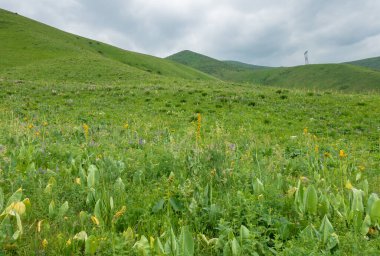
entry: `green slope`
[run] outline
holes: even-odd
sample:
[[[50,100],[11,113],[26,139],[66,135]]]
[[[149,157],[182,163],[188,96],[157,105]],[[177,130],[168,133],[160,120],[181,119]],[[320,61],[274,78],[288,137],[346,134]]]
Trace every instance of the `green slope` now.
[[[6,78],[29,79],[65,79],[69,81],[78,81],[107,80],[111,79],[126,80],[136,77],[150,77],[159,76],[176,77],[188,79],[215,79],[189,67],[163,59],[143,54],[127,51],[99,42],[64,32],[16,14],[0,9],[0,47],[1,51],[0,66],[0,77]]]
[[[380,91],[380,71],[375,70],[363,67],[345,64],[330,64],[312,65],[282,68],[272,68],[256,66],[232,61],[222,62],[203,55],[188,51],[184,51],[168,57],[170,59],[197,69],[226,81],[243,82],[290,88],[300,88],[347,91],[347,92],[376,91]]]
[[[187,50],[185,50],[167,57],[167,59],[174,61],[178,63],[186,65],[203,72],[211,75],[225,81],[243,82],[245,81],[246,73],[250,73],[254,70],[264,69],[268,69],[270,67],[257,66],[234,61],[221,61],[204,55]]]
[[[380,70],[380,57],[373,57],[375,58],[370,58],[354,61],[345,63],[348,64],[365,67],[375,69]]]
[[[310,65],[285,68],[279,68],[268,70],[257,71],[251,74],[251,76],[246,79],[252,82],[267,85],[272,85],[289,88],[304,88],[311,89],[334,90],[345,91],[349,92],[376,91],[380,91],[380,72],[366,68],[345,64],[320,64],[318,65]]]

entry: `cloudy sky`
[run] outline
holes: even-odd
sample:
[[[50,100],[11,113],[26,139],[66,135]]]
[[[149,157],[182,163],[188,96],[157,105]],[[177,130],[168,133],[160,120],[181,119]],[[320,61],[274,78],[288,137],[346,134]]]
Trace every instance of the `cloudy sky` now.
[[[380,56],[380,1],[376,0],[248,0],[69,0],[60,1],[50,0],[0,0],[0,7],[15,12],[66,31],[108,43],[126,49],[163,57],[185,49],[195,51],[222,60],[237,60],[253,64],[277,66],[292,66],[304,63],[303,51],[309,50],[310,63],[342,62],[370,57]]]

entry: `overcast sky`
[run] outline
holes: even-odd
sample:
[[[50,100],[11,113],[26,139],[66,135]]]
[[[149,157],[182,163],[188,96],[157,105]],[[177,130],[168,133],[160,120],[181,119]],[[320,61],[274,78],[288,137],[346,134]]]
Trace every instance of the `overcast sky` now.
[[[308,49],[310,63],[333,63],[380,56],[380,0],[227,0],[67,0],[0,0],[0,7],[20,14],[69,32],[111,44],[121,48],[163,57],[185,49],[195,51],[222,60],[237,60],[253,64],[277,66],[291,66],[305,63],[303,53]]]

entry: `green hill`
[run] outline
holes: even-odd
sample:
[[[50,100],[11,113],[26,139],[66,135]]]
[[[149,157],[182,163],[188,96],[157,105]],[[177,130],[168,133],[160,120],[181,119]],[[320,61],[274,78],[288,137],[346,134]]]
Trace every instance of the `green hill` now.
[[[1,50],[0,67],[0,77],[6,78],[29,79],[35,80],[41,78],[45,79],[87,82],[104,80],[105,81],[118,79],[123,81],[139,77],[150,77],[159,76],[176,77],[188,79],[215,79],[192,68],[163,59],[147,55],[124,50],[93,40],[67,33],[13,13],[0,9],[0,46]]]
[[[246,75],[254,70],[269,69],[269,67],[258,66],[254,65],[247,64],[235,61],[221,61],[204,55],[187,50],[168,56],[167,59],[186,65],[203,72],[209,74],[222,80],[228,81],[241,82],[245,82]]]
[[[273,68],[257,66],[231,61],[224,62],[199,54],[189,51],[183,51],[168,57],[168,59],[184,64],[226,81],[241,82],[245,82],[273,86],[292,88],[320,89],[327,90],[335,90],[351,92],[354,91],[358,92],[365,91],[380,91],[380,72],[369,68],[345,64],[331,64],[309,65],[305,66]],[[375,60],[371,61],[374,65]]]
[[[370,58],[354,61],[345,63],[348,64],[365,67],[375,69],[380,70],[380,57],[373,57],[375,58]]]

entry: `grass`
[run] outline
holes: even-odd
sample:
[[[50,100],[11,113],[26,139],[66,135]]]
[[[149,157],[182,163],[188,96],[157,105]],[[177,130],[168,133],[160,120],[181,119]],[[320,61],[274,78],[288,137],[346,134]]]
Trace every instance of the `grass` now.
[[[245,84],[233,84],[211,79],[188,79],[184,76],[160,75],[84,50],[75,55],[59,54],[59,60],[49,57],[21,64],[10,61],[0,76],[0,252],[5,255],[270,255],[359,255],[377,255],[380,248],[379,225],[379,200],[374,193],[380,194],[380,153],[379,110],[380,98],[378,94],[339,93],[320,90],[286,89]]]
[[[345,64],[326,64],[302,66],[283,68],[273,68],[256,66],[233,62],[223,62],[195,53],[189,51],[185,51],[168,57],[170,59],[189,66],[216,77],[222,80],[226,81],[244,83],[251,83],[288,88],[332,90],[346,92],[371,92],[380,90],[380,71],[367,68],[365,63],[376,63],[376,58],[366,61],[354,63],[363,63],[363,65],[357,66]]]
[[[365,67],[377,70],[380,70],[380,57],[375,57],[373,58],[369,58],[361,60],[349,62],[346,63],[348,64]]]

